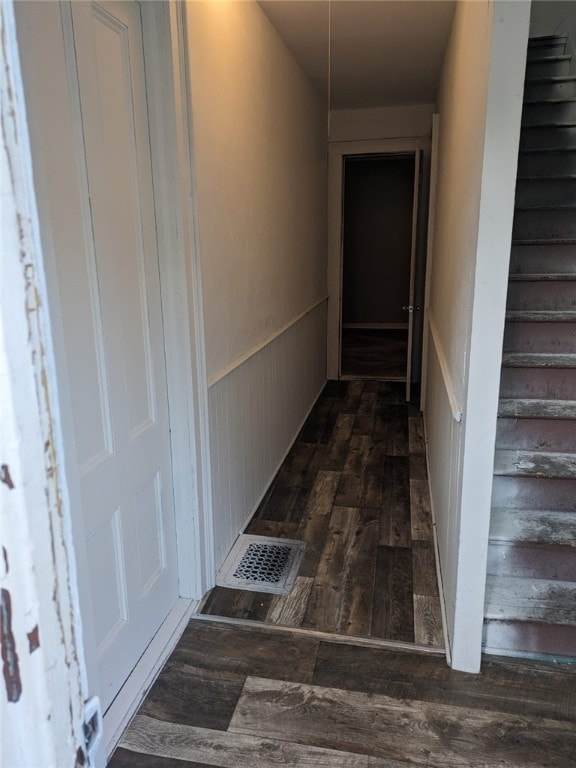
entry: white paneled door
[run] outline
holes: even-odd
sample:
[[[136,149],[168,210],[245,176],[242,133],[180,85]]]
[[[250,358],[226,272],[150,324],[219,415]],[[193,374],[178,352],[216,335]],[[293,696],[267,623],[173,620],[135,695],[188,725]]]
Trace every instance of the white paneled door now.
[[[135,2],[73,3],[72,8],[73,46],[66,45],[76,53],[71,88],[75,92],[77,108],[77,147],[85,172],[83,202],[87,252],[58,265],[58,277],[74,425],[74,433],[97,653],[97,666],[103,710],[107,708],[178,598],[177,562],[157,237],[140,5]]]

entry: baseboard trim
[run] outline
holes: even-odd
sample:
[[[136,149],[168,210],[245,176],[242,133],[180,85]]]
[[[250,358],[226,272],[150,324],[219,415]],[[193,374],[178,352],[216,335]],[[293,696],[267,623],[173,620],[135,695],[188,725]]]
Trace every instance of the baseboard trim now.
[[[106,755],[108,759],[118,744],[124,731],[182,635],[191,617],[198,606],[198,601],[179,598],[143,654],[103,717]]]
[[[342,329],[371,330],[408,330],[408,323],[342,323]]]
[[[374,380],[386,382],[406,382],[406,377],[398,377],[379,375],[367,375],[345,374],[341,374],[339,378],[344,381],[367,380]]]
[[[438,535],[434,502],[430,480],[431,475],[430,471],[428,449],[428,440],[426,432],[426,423],[423,419],[426,463],[428,482],[428,487],[430,502],[432,521],[433,540],[435,556],[436,571],[440,600],[446,660],[448,665],[452,667],[452,653],[451,649],[450,638],[447,627],[447,614],[442,574],[440,562],[440,554],[438,540]]]

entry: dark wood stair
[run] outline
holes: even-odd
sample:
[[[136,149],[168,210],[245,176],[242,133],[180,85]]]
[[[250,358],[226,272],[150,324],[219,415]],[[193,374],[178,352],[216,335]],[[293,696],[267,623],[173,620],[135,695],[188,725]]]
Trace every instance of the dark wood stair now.
[[[501,377],[486,591],[484,644],[486,651],[576,658],[576,80],[566,48],[567,38],[553,36],[529,40],[508,294]]]

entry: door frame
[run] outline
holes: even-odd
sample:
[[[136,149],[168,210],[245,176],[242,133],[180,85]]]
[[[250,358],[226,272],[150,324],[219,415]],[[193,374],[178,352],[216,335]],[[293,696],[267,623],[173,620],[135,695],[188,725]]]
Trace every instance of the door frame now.
[[[421,376],[422,385],[421,389],[420,410],[424,412],[426,404],[426,388],[425,383],[427,379],[429,347],[430,329],[430,289],[433,264],[435,215],[438,167],[440,116],[437,112],[432,117],[431,152],[430,163],[429,198],[427,236],[426,263],[426,269],[423,314],[423,326]]]
[[[155,4],[138,0],[141,8],[148,102],[155,105],[154,110],[149,109],[152,167],[159,243],[164,243],[166,258],[159,258],[169,408],[180,596],[198,600],[214,585],[214,561],[207,383],[200,255],[197,235],[196,198],[192,159],[193,154],[185,39],[184,9],[177,0]],[[174,126],[164,119],[165,114],[174,115]]]
[[[185,40],[184,8],[175,0],[162,3],[138,2],[141,9],[153,181],[159,249],[159,269],[169,414],[171,460],[178,563],[179,599],[104,716],[104,739],[107,753],[112,750],[145,692],[185,627],[192,610],[214,582],[214,559],[207,386],[205,360],[201,273],[196,221],[192,136]],[[38,203],[51,330],[54,338],[55,371],[63,437],[63,454],[70,509],[80,509],[79,483],[73,445],[73,427],[60,311],[50,198],[46,182],[46,148],[42,139],[42,92],[38,69],[47,80],[60,84],[54,102],[70,113],[71,145],[78,141],[79,109],[68,85],[75,77],[75,61],[68,54],[72,28],[70,0],[42,5],[42,21],[31,22],[37,9],[27,11],[27,3],[16,9],[16,22],[24,80]],[[98,696],[99,688],[96,666],[96,653],[81,514],[74,514],[71,521],[76,567],[75,575],[82,611],[82,642],[86,659],[88,696]],[[27,57],[31,50],[43,51],[39,40],[45,30],[50,43],[48,51]],[[74,158],[73,162],[81,185],[84,171]],[[99,753],[96,763],[104,765],[105,758]],[[173,121],[162,119],[167,114],[173,116]]]
[[[407,138],[333,142],[329,146],[328,177],[328,256],[327,271],[328,291],[327,340],[327,379],[340,379],[340,334],[342,303],[343,240],[343,166],[345,157],[353,155],[388,154],[405,154],[414,153],[421,156],[421,151],[428,148],[430,141],[428,137],[411,137]],[[411,247],[416,248],[416,241]]]

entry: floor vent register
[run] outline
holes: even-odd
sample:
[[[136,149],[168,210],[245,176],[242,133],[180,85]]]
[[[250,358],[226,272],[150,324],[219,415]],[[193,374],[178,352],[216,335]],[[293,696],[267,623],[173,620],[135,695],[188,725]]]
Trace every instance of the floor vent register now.
[[[261,536],[241,534],[236,541],[217,576],[216,584],[221,587],[278,594],[289,594],[294,584],[305,549],[305,542],[296,540],[283,539]]]

